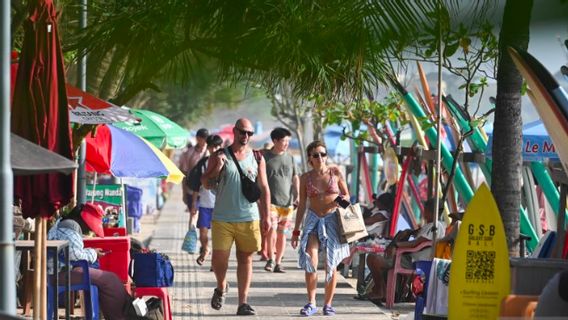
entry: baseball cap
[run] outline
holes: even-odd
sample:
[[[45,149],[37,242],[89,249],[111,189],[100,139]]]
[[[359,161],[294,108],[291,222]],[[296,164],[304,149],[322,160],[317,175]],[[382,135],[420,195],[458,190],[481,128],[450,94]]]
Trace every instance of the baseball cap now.
[[[81,217],[83,221],[89,228],[92,231],[99,237],[104,237],[104,233],[102,224],[102,219],[104,215],[103,210],[99,206],[89,203],[85,203],[81,211]]]
[[[196,137],[207,138],[209,135],[209,131],[205,128],[200,128],[196,133]]]

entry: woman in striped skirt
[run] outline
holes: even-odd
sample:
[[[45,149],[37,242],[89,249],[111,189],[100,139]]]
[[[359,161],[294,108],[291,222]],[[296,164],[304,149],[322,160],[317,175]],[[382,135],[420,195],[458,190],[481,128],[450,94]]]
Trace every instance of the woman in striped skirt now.
[[[316,306],[316,299],[318,252],[324,250],[326,261],[325,266],[326,281],[323,314],[330,316],[335,315],[335,310],[332,305],[337,279],[336,266],[345,258],[349,256],[349,248],[347,244],[340,243],[340,235],[338,231],[338,222],[336,212],[338,197],[348,200],[349,196],[347,186],[338,168],[326,165],[327,151],[325,144],[320,141],[314,141],[307,146],[308,161],[312,169],[300,177],[300,189],[299,202],[294,229],[292,235],[291,244],[294,249],[299,248],[299,264],[306,272],[305,276],[307,289],[308,302],[300,311],[300,315],[309,316],[314,314],[319,310]],[[305,214],[305,219],[302,233],[300,227]],[[309,207],[306,215],[306,202],[309,198]]]

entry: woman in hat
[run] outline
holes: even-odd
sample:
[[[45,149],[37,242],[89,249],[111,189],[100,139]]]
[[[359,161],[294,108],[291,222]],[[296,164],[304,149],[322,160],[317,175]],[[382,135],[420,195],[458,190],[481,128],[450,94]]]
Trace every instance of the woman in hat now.
[[[67,216],[56,221],[53,227],[48,231],[48,240],[66,240],[69,244],[70,261],[85,260],[90,264],[94,263],[97,259],[105,254],[100,248],[85,248],[82,236],[85,232],[91,231],[100,237],[104,237],[102,226],[103,210],[96,206],[89,203],[75,207]],[[120,320],[128,318],[124,315],[125,305],[131,301],[121,281],[115,273],[101,270],[93,268],[89,268],[89,275],[91,283],[97,286],[99,291],[99,300],[101,309],[105,319]],[[71,283],[80,283],[82,278],[83,268],[75,268],[71,270]]]

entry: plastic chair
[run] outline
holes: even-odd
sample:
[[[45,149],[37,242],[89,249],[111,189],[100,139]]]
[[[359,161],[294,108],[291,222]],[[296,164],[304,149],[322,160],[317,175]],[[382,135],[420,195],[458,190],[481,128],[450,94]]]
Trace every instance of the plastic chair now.
[[[83,291],[85,304],[85,318],[88,320],[99,320],[98,286],[91,284],[88,269],[89,271],[89,263],[85,260],[80,260],[78,261],[71,261],[71,267],[81,267],[83,270],[81,282],[77,284],[71,284],[70,287],[71,292],[79,291]],[[53,297],[54,291],[53,286],[48,285],[47,291],[48,293],[48,317],[51,318],[57,310],[57,306],[53,306]],[[66,289],[65,285],[59,285],[57,292],[59,294],[64,293]]]
[[[163,287],[136,287],[135,292],[136,297],[151,296],[156,296],[162,300],[164,310],[164,319],[172,320],[171,308],[171,304],[167,288]]]
[[[398,248],[395,253],[394,262],[393,268],[389,269],[387,274],[386,295],[386,307],[390,309],[394,306],[397,276],[400,275],[411,275],[414,273],[414,269],[406,269],[401,266],[401,260],[402,254],[407,253],[411,253],[420,251],[425,248],[432,246],[432,241],[426,241],[421,243],[417,246],[413,248]]]

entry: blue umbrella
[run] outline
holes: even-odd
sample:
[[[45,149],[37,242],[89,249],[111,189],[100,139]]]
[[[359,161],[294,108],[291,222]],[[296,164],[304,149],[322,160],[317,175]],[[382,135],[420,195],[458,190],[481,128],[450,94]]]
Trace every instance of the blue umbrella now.
[[[538,121],[531,122],[523,126],[523,141],[522,152],[524,161],[542,161],[545,159],[557,160],[559,159],[552,141],[541,120],[536,120]],[[492,157],[492,134],[493,128],[491,127],[485,129],[489,137],[486,153],[486,157]]]

